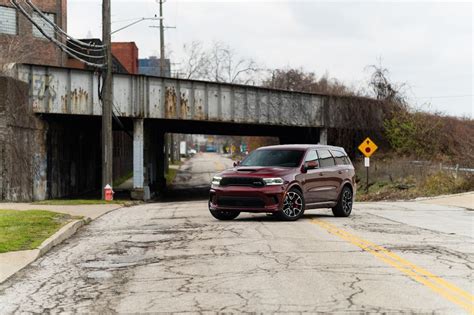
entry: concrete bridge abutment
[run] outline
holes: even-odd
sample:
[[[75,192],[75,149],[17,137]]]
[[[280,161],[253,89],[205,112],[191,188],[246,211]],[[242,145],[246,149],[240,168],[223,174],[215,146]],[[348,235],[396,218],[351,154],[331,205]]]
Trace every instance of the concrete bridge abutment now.
[[[165,146],[165,133],[161,130],[157,124],[153,124],[151,121],[140,118],[133,120],[133,188],[131,192],[131,198],[137,200],[142,200],[146,201],[152,198],[165,187],[165,167],[166,163]]]

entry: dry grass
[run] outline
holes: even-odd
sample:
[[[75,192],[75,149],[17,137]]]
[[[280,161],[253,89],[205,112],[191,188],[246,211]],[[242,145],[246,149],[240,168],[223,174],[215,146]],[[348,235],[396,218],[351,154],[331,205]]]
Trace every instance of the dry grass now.
[[[414,162],[409,159],[386,159],[382,158],[371,161],[371,166],[369,172],[369,186],[368,193],[366,193],[366,180],[365,169],[361,163],[356,163],[357,176],[358,182],[358,200],[366,201],[412,199],[419,197],[424,197],[465,192],[474,190],[474,174],[459,172],[457,174],[452,170],[441,170],[439,164],[424,162]]]

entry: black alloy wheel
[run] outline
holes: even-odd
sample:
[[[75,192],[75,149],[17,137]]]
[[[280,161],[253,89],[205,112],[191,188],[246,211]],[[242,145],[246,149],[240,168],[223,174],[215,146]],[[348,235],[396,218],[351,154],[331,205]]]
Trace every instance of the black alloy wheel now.
[[[353,203],[353,195],[352,191],[348,186],[344,186],[341,192],[338,202],[336,206],[332,208],[332,211],[335,217],[347,217],[351,214]]]
[[[295,221],[299,219],[304,213],[305,207],[304,198],[302,194],[298,189],[292,188],[286,193],[282,210],[279,214],[282,219],[288,221]]]

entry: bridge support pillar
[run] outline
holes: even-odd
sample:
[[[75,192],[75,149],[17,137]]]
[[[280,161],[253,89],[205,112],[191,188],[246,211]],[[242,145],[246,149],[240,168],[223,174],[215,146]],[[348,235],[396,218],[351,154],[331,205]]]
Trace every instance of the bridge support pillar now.
[[[144,148],[145,150],[144,142],[145,138],[144,127],[144,119],[135,119],[133,123],[133,189],[131,193],[131,198],[139,200],[146,200],[150,199],[150,190],[148,185],[145,185]]]
[[[164,131],[158,131],[156,135],[157,137],[157,143],[156,147],[158,151],[157,152],[157,185],[156,189],[159,195],[164,191],[166,187],[166,183],[165,174],[167,171],[167,152],[166,145],[167,147],[166,135]]]
[[[320,137],[319,144],[326,145],[328,144],[328,132],[327,128],[321,128],[320,131]]]

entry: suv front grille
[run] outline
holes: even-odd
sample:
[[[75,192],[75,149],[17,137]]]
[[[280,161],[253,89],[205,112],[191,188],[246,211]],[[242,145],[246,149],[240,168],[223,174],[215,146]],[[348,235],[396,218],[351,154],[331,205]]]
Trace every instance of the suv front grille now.
[[[226,207],[224,206],[233,207],[239,207],[246,208],[244,207],[255,208],[264,208],[265,204],[263,200],[259,198],[251,197],[218,196],[217,199],[217,203],[219,207]]]
[[[223,177],[220,182],[221,187],[222,186],[246,186],[261,187],[265,185],[264,181],[260,178],[250,177]]]

